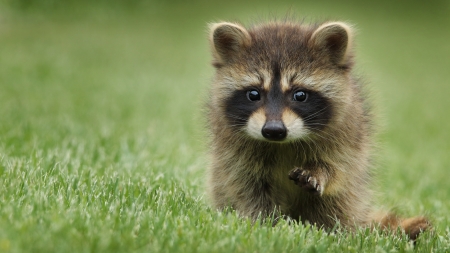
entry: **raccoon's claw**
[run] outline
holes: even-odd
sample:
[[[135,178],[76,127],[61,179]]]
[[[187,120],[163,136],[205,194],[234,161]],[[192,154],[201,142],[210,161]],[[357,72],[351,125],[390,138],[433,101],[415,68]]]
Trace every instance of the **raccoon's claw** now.
[[[303,189],[313,194],[321,196],[323,192],[323,188],[321,185],[319,180],[315,177],[311,175],[310,171],[306,170],[303,170],[299,168],[295,168],[289,172],[289,179],[294,181],[295,184],[300,186]]]

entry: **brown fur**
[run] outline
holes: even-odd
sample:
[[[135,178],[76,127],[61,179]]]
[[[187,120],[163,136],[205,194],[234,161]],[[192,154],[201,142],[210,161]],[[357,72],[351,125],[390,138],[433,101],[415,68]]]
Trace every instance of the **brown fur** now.
[[[377,218],[372,215],[372,192],[370,188],[371,176],[372,119],[359,84],[351,72],[353,64],[351,26],[341,22],[332,22],[310,25],[292,22],[273,22],[256,26],[248,30],[239,24],[223,22],[212,25],[210,39],[216,72],[210,92],[208,119],[212,136],[211,145],[212,163],[209,172],[209,190],[214,206],[220,209],[230,206],[244,216],[255,218],[276,213],[330,228],[334,226],[337,220],[346,228],[371,225],[375,221],[383,227],[395,228],[399,226],[415,240],[419,232],[428,228],[428,221],[422,217],[403,220],[390,215]],[[278,117],[288,126],[288,139],[280,142],[268,142],[259,136],[261,126],[274,116],[262,108],[253,113],[245,126],[233,126],[226,118],[226,100],[237,90],[255,86],[263,90],[269,90],[273,78],[272,69],[275,61],[280,67],[280,87],[285,92],[294,87],[303,87],[321,94],[331,103],[332,110],[329,122],[320,130],[310,131],[301,124],[308,119],[296,119],[296,114],[289,110],[283,110]]]

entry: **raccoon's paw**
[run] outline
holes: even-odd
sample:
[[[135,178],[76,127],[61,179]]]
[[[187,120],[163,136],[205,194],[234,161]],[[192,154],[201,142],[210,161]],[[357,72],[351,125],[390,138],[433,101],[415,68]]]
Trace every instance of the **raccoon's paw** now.
[[[307,170],[303,170],[297,167],[290,171],[289,175],[289,179],[294,181],[295,184],[299,186],[303,189],[315,195],[317,195],[321,196],[323,192],[323,187],[320,181],[317,177],[311,175],[311,172]]]

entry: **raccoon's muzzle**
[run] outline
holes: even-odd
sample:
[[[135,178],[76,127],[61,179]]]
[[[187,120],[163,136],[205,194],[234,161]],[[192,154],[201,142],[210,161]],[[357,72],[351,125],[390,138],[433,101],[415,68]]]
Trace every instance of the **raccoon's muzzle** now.
[[[272,121],[267,121],[264,125],[261,131],[264,138],[265,138],[272,141],[281,141],[285,139],[287,135],[287,130],[285,126],[282,121],[276,120],[270,120]]]
[[[283,92],[281,88],[281,75],[280,64],[278,61],[274,61],[272,64],[273,77],[270,88],[267,95],[266,108],[265,106],[267,120],[261,130],[262,136],[268,140],[273,141],[281,141],[285,139],[287,135],[287,129],[281,119],[283,110],[285,106],[284,101],[284,96]]]

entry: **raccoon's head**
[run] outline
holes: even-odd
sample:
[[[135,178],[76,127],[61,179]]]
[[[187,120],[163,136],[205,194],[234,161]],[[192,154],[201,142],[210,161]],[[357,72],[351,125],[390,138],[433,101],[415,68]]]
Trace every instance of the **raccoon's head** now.
[[[351,99],[352,91],[348,73],[351,67],[350,43],[351,31],[347,24],[339,22],[330,22],[319,25],[308,26],[294,23],[270,23],[258,26],[248,30],[239,24],[223,22],[211,25],[210,39],[216,71],[216,75],[212,89],[211,102],[225,117],[229,127],[239,130],[249,137],[255,139],[276,142],[288,142],[311,137],[315,135],[326,135],[326,128],[340,120],[340,116]]]

